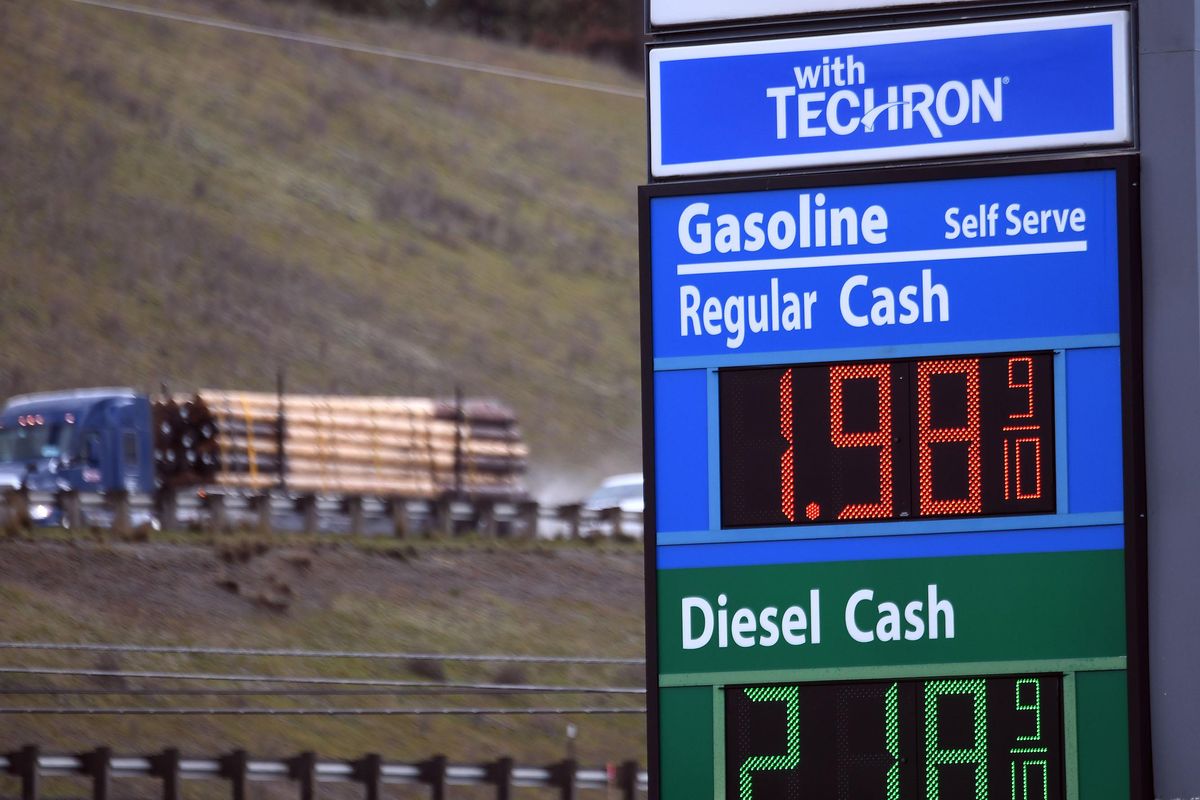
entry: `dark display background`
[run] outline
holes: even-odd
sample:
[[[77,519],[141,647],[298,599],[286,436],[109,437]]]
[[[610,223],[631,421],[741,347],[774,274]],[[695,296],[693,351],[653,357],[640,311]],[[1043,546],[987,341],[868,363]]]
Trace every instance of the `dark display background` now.
[[[817,523],[840,521],[1051,513],[1056,509],[1052,353],[1045,352],[727,370],[719,372],[722,526],[726,528]],[[968,375],[978,370],[978,453],[974,471],[968,441],[935,441],[940,438],[970,438],[946,431],[970,430]],[[927,460],[921,465],[919,371],[928,370]],[[841,387],[842,432],[835,434],[832,377],[836,369]],[[892,457],[883,457],[883,426],[890,421]],[[881,493],[890,466],[891,508]],[[787,464],[793,467],[793,491],[785,492]],[[928,474],[927,502],[922,502],[921,474]],[[972,477],[980,483],[974,502],[970,502]],[[787,518],[785,498],[791,496],[793,519]],[[789,444],[784,431],[791,431],[793,454],[788,458]],[[835,445],[834,436],[841,435],[843,446]],[[790,374],[788,391],[780,388]],[[888,400],[881,413],[880,396]],[[1016,461],[1022,464],[1018,482]]]
[[[933,764],[936,785],[930,784],[930,747],[972,752],[976,744],[974,695],[961,689],[974,680],[985,685],[986,797],[1025,800],[1061,800],[1064,794],[1061,675],[1041,675],[792,685],[795,699],[752,700],[750,692],[787,691],[784,687],[725,687],[726,795],[731,800],[979,800],[975,762]],[[752,769],[743,783],[741,769],[748,759],[778,767],[789,763],[788,716],[790,703],[798,731],[793,752],[794,767]],[[893,727],[896,758],[888,751],[887,693],[895,686],[897,720]],[[933,739],[927,738],[928,693],[937,696]],[[899,763],[897,778],[889,794],[889,769]],[[1018,698],[1017,681],[1024,681]],[[940,683],[943,691],[931,691]]]

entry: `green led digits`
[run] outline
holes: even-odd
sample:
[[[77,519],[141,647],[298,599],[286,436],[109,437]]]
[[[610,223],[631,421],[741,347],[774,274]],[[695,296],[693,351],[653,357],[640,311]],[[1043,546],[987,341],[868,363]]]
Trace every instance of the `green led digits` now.
[[[893,759],[893,763],[889,768],[887,775],[887,800],[899,800],[900,796],[899,728],[898,697],[898,684],[893,683],[887,691],[885,701],[886,745],[888,753]]]
[[[1050,748],[1038,745],[1042,738],[1041,685],[1039,679],[1025,678],[1015,681],[1015,709],[1019,712],[1033,713],[1032,727],[1033,733],[1019,734],[1015,738],[1024,745],[1012,748],[1011,777],[1011,800],[1042,800],[1049,797],[1049,765],[1046,757]],[[1031,795],[1031,789],[1040,786],[1040,793]]]
[[[884,794],[873,788],[869,796],[881,800],[901,800],[901,777],[900,772],[902,727],[899,710],[899,683],[884,684],[880,683],[865,688],[851,684],[840,688],[835,715],[835,748],[839,800],[862,800],[863,785],[854,778],[865,772],[877,774]],[[819,746],[809,747],[806,742],[805,753],[808,759],[820,758]],[[819,729],[819,724],[805,713],[806,730]],[[882,733],[883,747],[881,752],[877,745],[876,732]],[[877,780],[873,778],[870,783],[873,787]]]
[[[1048,775],[1049,769],[1048,762],[1044,759],[1035,760],[1012,763],[1012,800],[1044,800],[1050,796],[1049,779]],[[1040,793],[1031,795],[1031,788],[1040,785]],[[1031,781],[1031,773],[1035,770],[1040,772],[1040,782],[1035,775]]]
[[[926,787],[928,800],[940,800],[939,784],[940,780],[939,767],[943,765],[975,764],[975,800],[987,800],[988,794],[986,684],[984,679],[928,681],[925,685]],[[951,695],[970,695],[972,699],[973,717],[973,743],[969,748],[942,748],[939,742],[939,698]]]
[[[1015,706],[1018,711],[1028,711],[1034,713],[1034,733],[1016,736],[1018,741],[1037,741],[1041,739],[1041,695],[1040,682],[1035,678],[1017,679],[1015,686]],[[1022,702],[1022,688],[1032,688],[1032,702]],[[1026,690],[1025,695],[1029,697],[1031,693]]]
[[[1067,800],[1071,796],[1064,764],[1063,675],[1019,675],[957,676],[724,687],[725,746],[718,800]]]
[[[740,800],[752,800],[753,772],[763,770],[787,770],[795,768],[799,762],[799,687],[793,686],[754,687],[745,689],[746,697],[755,702],[784,702],[786,706],[786,750],[785,754],[751,756],[745,760],[741,766],[739,778]]]

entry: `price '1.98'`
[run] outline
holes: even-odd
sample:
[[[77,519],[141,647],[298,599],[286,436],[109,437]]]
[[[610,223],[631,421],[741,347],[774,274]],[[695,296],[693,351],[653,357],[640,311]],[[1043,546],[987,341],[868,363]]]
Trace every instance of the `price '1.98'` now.
[[[1049,353],[1016,354],[796,366],[787,368],[727,370],[720,373],[722,513],[724,527],[1054,512],[1053,356]]]

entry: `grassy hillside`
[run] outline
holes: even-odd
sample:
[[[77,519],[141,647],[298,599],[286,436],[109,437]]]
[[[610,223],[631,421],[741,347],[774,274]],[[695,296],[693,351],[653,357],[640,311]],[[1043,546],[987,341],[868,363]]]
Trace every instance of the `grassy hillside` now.
[[[640,658],[643,654],[641,551],[630,545],[463,547],[425,543],[395,547],[297,544],[250,548],[229,539],[218,548],[163,542],[136,545],[83,542],[34,543],[0,540],[0,639],[27,641],[89,642],[449,653],[509,653]],[[311,748],[327,757],[353,757],[374,750],[393,760],[419,760],[441,751],[460,764],[510,754],[524,764],[543,764],[564,758],[566,723],[578,724],[577,756],[590,765],[645,756],[645,719],[639,715],[586,716],[269,718],[265,717],[0,717],[0,754],[30,742],[61,753],[107,744],[124,754],[155,751],[173,744],[196,756],[242,747],[259,756],[284,756]],[[227,673],[612,686],[644,686],[642,667],[306,659],[8,651],[0,659],[2,664],[102,670]],[[525,695],[515,698],[446,695],[305,697],[134,696],[96,693],[56,698],[10,692],[14,689],[51,686],[95,691],[164,688],[171,683],[139,678],[85,678],[0,674],[0,705],[246,707],[641,706],[643,697]],[[73,796],[84,790],[62,783],[46,789],[49,796]],[[0,795],[13,796],[12,780],[0,776]],[[229,683],[205,687],[229,690]]]
[[[10,0],[0,5],[0,273],[6,313],[0,315],[0,393],[88,385],[273,387],[276,369],[285,368],[290,390],[396,394],[449,394],[458,383],[470,394],[494,394],[518,408],[541,472],[579,471],[589,476],[638,464],[636,185],[643,174],[644,111],[640,100],[483,75],[153,19],[54,0]],[[255,0],[169,0],[155,6],[638,88],[634,80],[615,68],[429,30]]]

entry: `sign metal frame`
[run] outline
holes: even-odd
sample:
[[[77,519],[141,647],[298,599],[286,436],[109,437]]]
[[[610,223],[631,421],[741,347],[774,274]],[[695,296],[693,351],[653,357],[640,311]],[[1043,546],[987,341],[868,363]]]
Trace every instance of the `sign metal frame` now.
[[[752,10],[731,14],[721,11],[688,14],[668,11],[666,21],[655,22],[655,10],[656,0],[648,0],[646,19],[647,30],[672,30],[697,26],[727,25],[747,22],[802,18],[823,15],[855,13],[879,13],[943,7],[953,2],[969,2],[979,5],[986,4],[990,0],[806,0],[810,4],[818,7],[794,8],[805,0],[755,0],[751,4]],[[674,6],[717,8],[720,2],[695,3],[690,0],[674,0]],[[669,4],[664,0],[658,0],[658,5],[663,6]]]
[[[1146,495],[1144,428],[1140,234],[1138,189],[1140,164],[1135,154],[1109,154],[1032,160],[1011,159],[895,168],[882,173],[866,169],[809,171],[799,174],[706,179],[649,184],[639,187],[639,223],[643,468],[646,480],[644,530],[648,751],[651,800],[661,797],[661,759],[656,468],[656,453],[650,209],[652,199],[663,197],[899,183],[1108,170],[1116,174],[1116,222],[1120,337],[1121,427],[1123,470],[1125,620],[1130,796],[1133,800],[1149,800],[1153,797],[1150,741],[1147,608]],[[912,670],[895,669],[896,678],[911,674]]]

